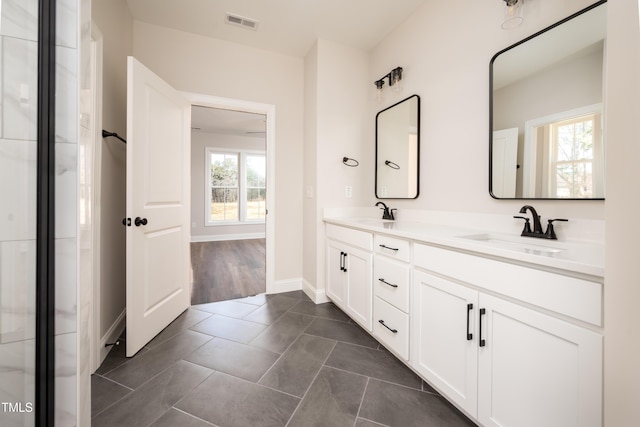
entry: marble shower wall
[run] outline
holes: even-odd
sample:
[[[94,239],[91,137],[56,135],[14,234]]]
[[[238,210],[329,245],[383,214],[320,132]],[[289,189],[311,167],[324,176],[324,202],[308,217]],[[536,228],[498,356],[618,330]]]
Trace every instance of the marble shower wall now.
[[[38,0],[0,0],[0,163],[0,402],[21,403],[23,408],[34,401],[35,323],[36,198],[37,56]],[[56,162],[55,166],[56,194],[55,205],[56,299],[56,426],[75,426],[77,415],[77,238],[78,88],[78,0],[57,0],[56,127]],[[1,426],[33,426],[33,413],[9,411],[3,404],[0,408]]]

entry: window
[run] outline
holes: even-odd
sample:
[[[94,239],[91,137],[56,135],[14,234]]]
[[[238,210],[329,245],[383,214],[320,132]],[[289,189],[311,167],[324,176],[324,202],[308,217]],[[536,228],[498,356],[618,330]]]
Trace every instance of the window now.
[[[597,125],[599,118],[599,114],[592,114],[550,124],[550,133],[551,145],[549,166],[549,176],[550,192],[554,197],[569,198],[589,198],[596,197],[598,192],[594,184],[598,168],[597,163],[599,159],[598,153],[600,144],[598,136],[599,130]]]
[[[602,129],[602,104],[594,104],[559,112],[526,121],[523,151],[522,192],[524,198],[564,198],[575,199],[604,198],[605,176],[605,159]]]
[[[255,223],[264,222],[266,214],[266,161],[264,153],[244,151],[230,151],[213,148],[206,148],[206,159],[206,187],[205,212],[207,225],[214,225],[234,223]]]

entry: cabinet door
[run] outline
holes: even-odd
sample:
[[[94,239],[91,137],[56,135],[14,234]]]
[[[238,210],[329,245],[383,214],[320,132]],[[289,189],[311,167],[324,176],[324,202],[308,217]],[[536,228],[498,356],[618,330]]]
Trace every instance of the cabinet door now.
[[[475,332],[478,292],[443,279],[415,270],[412,315],[411,365],[426,379],[471,416],[475,417],[477,409],[477,363],[478,345],[477,336]]]
[[[347,283],[346,287],[347,297],[347,308],[350,315],[359,323],[369,331],[372,330],[372,253],[352,248],[348,252],[346,257]]]
[[[486,344],[479,350],[479,395],[478,418],[481,425],[507,427],[600,426],[602,422],[602,336],[591,331],[485,294],[480,294],[479,306],[485,309],[480,332]]]
[[[346,275],[344,271],[345,255],[345,251],[342,245],[340,245],[335,242],[328,240],[326,245],[327,249],[326,258],[326,292],[328,297],[339,306],[344,306],[346,301]]]

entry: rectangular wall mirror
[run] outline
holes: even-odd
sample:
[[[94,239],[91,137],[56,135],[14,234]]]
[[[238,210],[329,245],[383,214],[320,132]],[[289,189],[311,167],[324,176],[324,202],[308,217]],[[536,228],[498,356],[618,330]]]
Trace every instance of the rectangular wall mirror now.
[[[490,62],[490,175],[489,190],[492,197],[502,199],[603,199],[605,195],[604,152],[602,111],[603,93],[603,68],[606,33],[606,0],[599,2],[497,53]]]
[[[376,116],[376,156],[375,183],[376,197],[382,199],[414,199],[418,197],[419,191],[419,158],[420,124],[420,99],[418,95],[413,95],[379,112]]]

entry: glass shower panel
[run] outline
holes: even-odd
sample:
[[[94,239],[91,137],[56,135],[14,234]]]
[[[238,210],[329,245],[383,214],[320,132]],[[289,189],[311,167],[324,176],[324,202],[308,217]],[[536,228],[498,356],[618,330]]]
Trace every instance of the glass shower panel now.
[[[36,205],[37,131],[37,57],[38,0],[0,0],[0,107],[0,426],[34,426],[35,364]]]

